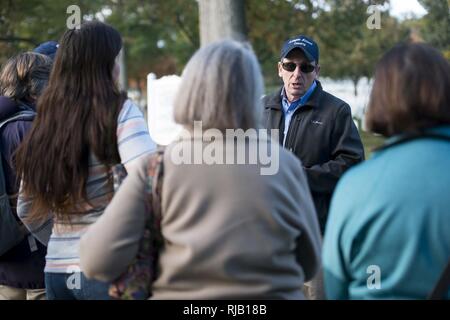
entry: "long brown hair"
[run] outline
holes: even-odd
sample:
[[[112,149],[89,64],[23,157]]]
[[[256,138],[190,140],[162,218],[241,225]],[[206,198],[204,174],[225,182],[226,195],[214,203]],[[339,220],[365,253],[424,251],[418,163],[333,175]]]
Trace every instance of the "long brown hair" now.
[[[404,133],[410,133],[430,127],[450,124],[450,66],[448,62],[439,51],[428,45],[424,44],[412,43],[414,44],[399,44],[387,52],[377,64],[374,83],[371,94],[366,117],[366,123],[369,130],[388,136]]]
[[[122,46],[120,34],[112,27],[100,22],[89,22],[82,25],[80,29],[67,30],[61,38],[48,84],[37,104],[37,114],[30,132],[16,152],[17,175],[22,178],[24,195],[33,199],[29,220],[41,220],[46,218],[51,212],[64,219],[69,217],[78,201],[87,200],[86,183],[89,173],[89,156],[92,152],[102,164],[108,167],[121,161],[117,146],[117,118],[125,98],[116,85],[113,75],[115,60]]]

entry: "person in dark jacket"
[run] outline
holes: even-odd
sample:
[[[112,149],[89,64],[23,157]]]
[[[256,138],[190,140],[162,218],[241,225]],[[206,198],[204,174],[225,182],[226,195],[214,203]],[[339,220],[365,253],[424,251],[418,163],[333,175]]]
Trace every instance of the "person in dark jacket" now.
[[[306,172],[317,212],[322,235],[324,232],[331,196],[338,180],[346,170],[364,159],[364,149],[357,129],[352,119],[351,110],[347,103],[323,90],[318,77],[320,69],[319,60],[319,48],[313,40],[304,36],[299,36],[285,42],[281,54],[281,60],[278,64],[279,75],[283,82],[283,86],[276,93],[264,97],[264,125],[269,129],[280,129],[279,142],[286,148],[293,152],[301,161]]]
[[[327,217],[332,194],[339,179],[348,168],[364,160],[364,149],[357,129],[353,121],[349,104],[324,91],[318,77],[320,70],[318,45],[311,38],[300,35],[285,42],[281,51],[281,59],[278,63],[278,73],[283,82],[283,86],[276,92],[263,98],[264,108],[263,124],[268,129],[279,129],[279,142],[298,157],[301,161],[307,175],[309,185],[315,206],[322,235],[324,234]],[[304,289],[306,296],[311,299],[324,299],[323,281],[320,273],[311,283],[306,283]]]
[[[6,62],[0,73],[0,122],[7,120],[19,112],[26,110],[35,111],[34,103],[45,86],[50,73],[52,61],[49,57],[38,53],[26,52],[17,55]],[[28,233],[19,244],[0,256],[0,300],[32,300],[45,298],[44,273],[46,247],[36,240],[32,235]],[[12,212],[17,215],[16,208],[17,195],[20,181],[15,173],[13,162],[13,154],[31,127],[33,118],[28,117],[8,122],[0,131],[1,159],[5,175],[6,192],[10,195]]]

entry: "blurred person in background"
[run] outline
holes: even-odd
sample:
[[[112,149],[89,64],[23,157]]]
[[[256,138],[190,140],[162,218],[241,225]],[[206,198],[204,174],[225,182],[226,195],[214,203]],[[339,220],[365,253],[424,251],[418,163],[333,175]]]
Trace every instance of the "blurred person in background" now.
[[[36,101],[47,84],[51,68],[52,59],[40,53],[26,52],[16,55],[7,61],[0,72],[0,123],[4,124],[0,127],[0,149],[3,172],[6,191],[10,198],[11,211],[19,221],[16,210],[20,179],[15,170],[13,162],[13,156],[17,148],[29,131],[35,116],[35,107]],[[28,232],[24,232],[22,241],[0,256],[0,300],[36,300],[45,298],[44,271],[46,247],[40,243]]]
[[[432,291],[450,259],[450,199],[448,191],[450,183],[450,173],[448,169],[450,161],[450,67],[448,61],[435,49],[425,44],[401,44],[388,51],[377,64],[374,82],[366,116],[367,128],[390,139],[367,161],[348,171],[338,184],[333,198],[324,241],[323,260],[326,294],[329,299],[426,299]],[[443,296],[450,299],[450,291],[448,285]]]

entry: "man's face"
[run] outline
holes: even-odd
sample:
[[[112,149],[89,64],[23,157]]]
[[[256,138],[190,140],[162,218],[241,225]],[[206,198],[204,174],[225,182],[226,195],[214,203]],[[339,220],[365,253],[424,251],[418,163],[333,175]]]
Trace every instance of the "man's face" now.
[[[312,84],[314,80],[318,77],[320,69],[319,65],[316,66],[316,61],[309,62],[302,51],[299,49],[294,49],[280,62],[278,64],[278,69],[279,75],[283,81],[287,99],[291,102],[298,99],[303,96]],[[313,71],[309,73],[303,72],[300,67],[303,64],[311,65],[315,66]],[[293,63],[297,65],[294,71],[288,71],[283,68],[283,63]]]

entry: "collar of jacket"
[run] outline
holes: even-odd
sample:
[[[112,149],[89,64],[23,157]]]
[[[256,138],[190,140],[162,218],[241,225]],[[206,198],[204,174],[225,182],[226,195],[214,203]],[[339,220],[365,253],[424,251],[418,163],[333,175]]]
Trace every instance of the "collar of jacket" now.
[[[20,111],[27,110],[35,111],[35,109],[34,105],[31,105],[27,103],[20,101],[17,102],[10,98],[4,96],[0,96],[0,121],[2,121],[9,118]]]
[[[0,121],[1,121],[10,117],[14,114],[20,111],[20,108],[19,108],[17,103],[11,99],[3,96],[0,96]]]
[[[433,140],[433,139],[450,141],[450,125],[440,125],[432,127],[417,130],[417,131],[400,134],[390,137],[385,140],[384,144],[379,147],[374,149],[373,156],[377,156],[379,154],[383,151],[397,145],[417,139],[424,138]]]
[[[267,108],[278,110],[282,111],[282,108],[281,93],[283,89],[283,85],[276,93],[268,97],[268,100],[265,106]],[[314,91],[311,95],[307,102],[303,105],[306,106],[315,107],[317,106],[319,102],[320,96],[323,90],[322,86],[319,80],[315,80],[317,85]]]

